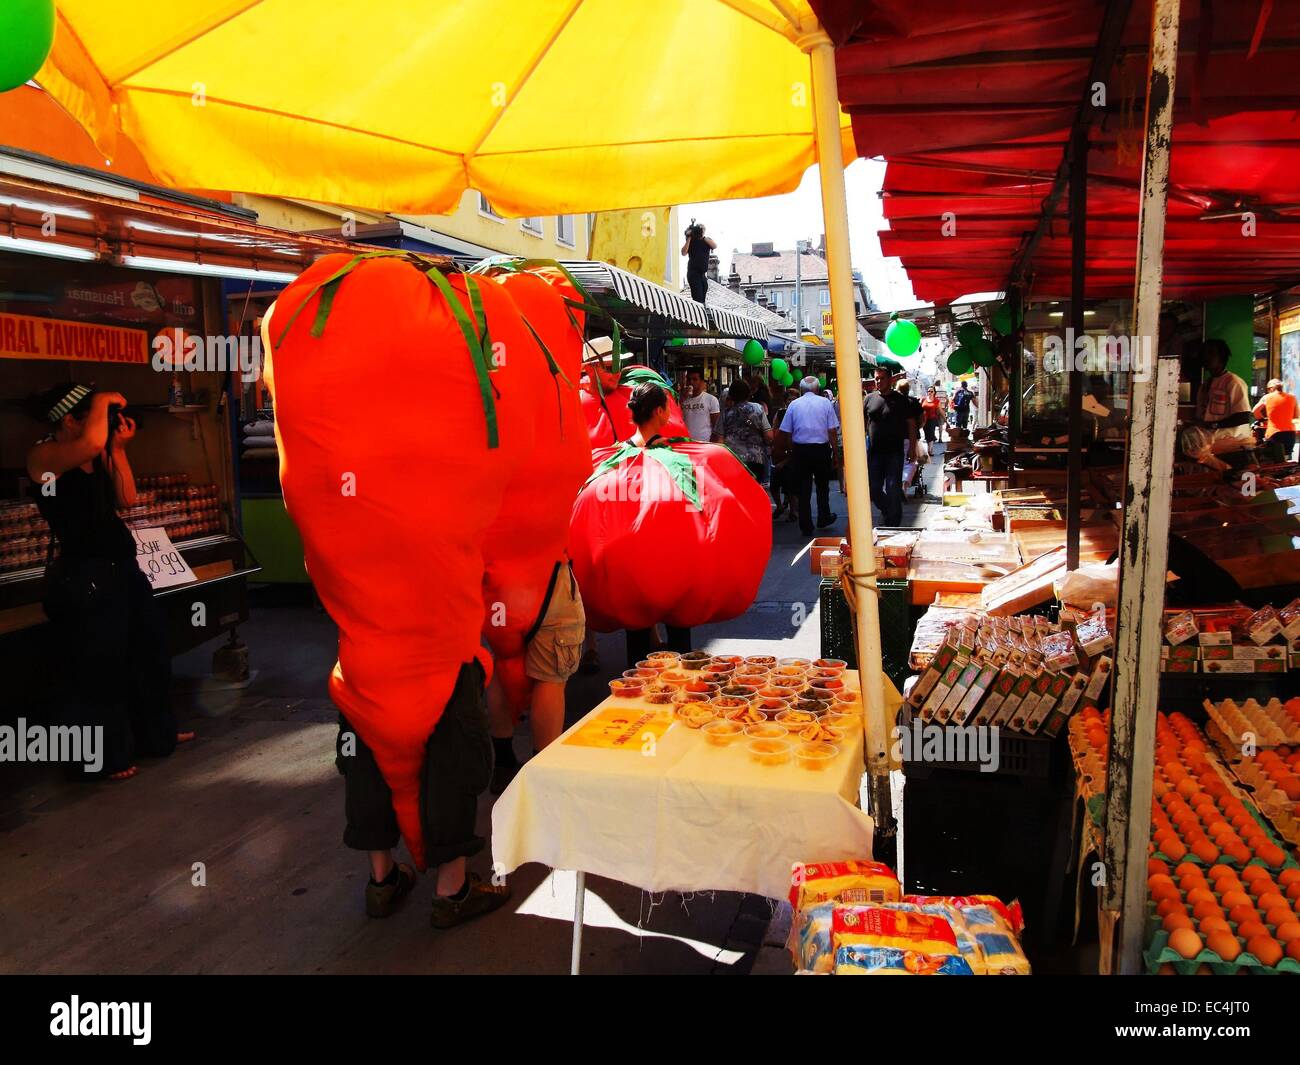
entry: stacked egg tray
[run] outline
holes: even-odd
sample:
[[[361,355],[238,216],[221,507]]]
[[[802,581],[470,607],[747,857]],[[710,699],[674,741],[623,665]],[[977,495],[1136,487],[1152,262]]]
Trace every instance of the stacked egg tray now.
[[[1294,743],[1271,746],[1261,742],[1250,747],[1235,741],[1212,719],[1206,726],[1206,733],[1216,746],[1221,759],[1245,792],[1249,794],[1278,835],[1293,848],[1300,847],[1300,746]]]
[[[1300,975],[1300,870],[1292,867],[1274,877],[1257,864],[1246,867],[1241,873],[1220,863],[1206,870],[1188,861],[1173,868],[1155,858],[1149,864],[1145,961],[1148,973],[1186,975]]]
[[[44,564],[47,556],[49,543],[49,530],[35,503],[15,502],[0,502],[0,572],[5,572],[25,569]]]

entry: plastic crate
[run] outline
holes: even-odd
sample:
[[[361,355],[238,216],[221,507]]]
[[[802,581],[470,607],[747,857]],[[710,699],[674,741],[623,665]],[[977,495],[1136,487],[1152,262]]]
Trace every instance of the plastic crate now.
[[[883,671],[900,689],[911,671],[908,662],[914,627],[907,580],[878,579]],[[857,668],[856,652],[852,620],[846,599],[838,580],[822,579],[820,586],[821,657],[846,660],[850,668]]]
[[[1057,773],[1059,761],[1054,750],[1065,737],[1032,736],[1016,733],[1004,728],[997,728],[998,769],[983,775],[999,777],[1016,777],[1029,782],[1048,782]],[[937,771],[959,771],[965,773],[983,773],[982,764],[977,760],[953,761],[928,759],[922,761],[903,760],[903,772],[910,777],[927,778]],[[901,728],[912,728],[911,706],[905,704],[901,709],[898,723]],[[939,728],[954,727],[932,723],[926,727]]]

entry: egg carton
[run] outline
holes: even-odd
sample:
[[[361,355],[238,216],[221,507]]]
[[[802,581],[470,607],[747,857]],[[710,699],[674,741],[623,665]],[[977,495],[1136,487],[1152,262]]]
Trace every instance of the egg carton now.
[[[1287,868],[1299,868],[1300,864],[1288,849],[1285,842],[1279,838],[1272,826],[1254,805],[1251,796],[1243,794],[1242,798],[1250,815],[1265,832],[1271,842],[1279,847],[1285,855],[1284,860],[1280,865],[1269,865],[1258,857],[1254,857],[1245,865],[1259,865],[1274,873]],[[1215,864],[1223,864],[1233,868],[1246,867],[1229,855],[1221,854],[1212,862],[1203,861],[1189,849],[1183,857],[1176,859],[1157,849],[1151,856],[1172,865],[1187,861],[1196,865],[1209,867]]]
[[[1241,788],[1250,795],[1270,825],[1287,844],[1294,848],[1300,847],[1300,801],[1292,801],[1261,771],[1253,770],[1254,759],[1243,757],[1238,746],[1234,745],[1212,721],[1205,731],[1218,748],[1221,759],[1232,773]]]
[[[1244,951],[1231,962],[1225,961],[1221,955],[1206,948],[1190,959],[1168,947],[1169,933],[1164,930],[1155,914],[1153,906],[1149,906],[1144,957],[1148,974],[1154,974],[1162,964],[1170,963],[1178,975],[1192,975],[1203,965],[1208,965],[1214,975],[1240,975],[1242,970],[1248,970],[1250,975],[1273,975],[1300,974],[1300,962],[1284,954],[1275,966],[1266,966],[1255,956]]]
[[[1238,706],[1231,698],[1216,704],[1207,699],[1203,702],[1203,706],[1210,718],[1234,746],[1241,747],[1245,745],[1245,736],[1228,722],[1228,712],[1238,711],[1246,717],[1253,736],[1251,744],[1255,747],[1270,747],[1300,743],[1300,722],[1293,721],[1287,714],[1280,700],[1275,698],[1262,705],[1253,698]]]

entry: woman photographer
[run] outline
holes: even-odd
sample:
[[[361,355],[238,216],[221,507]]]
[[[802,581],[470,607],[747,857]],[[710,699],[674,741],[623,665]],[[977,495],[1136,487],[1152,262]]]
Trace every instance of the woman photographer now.
[[[34,399],[32,413],[51,429],[27,454],[27,473],[40,486],[37,504],[59,548],[59,558],[47,564],[45,609],[52,621],[62,662],[64,724],[102,728],[100,769],[92,773],[72,766],[76,777],[124,780],[136,775],[133,755],[165,756],[192,733],[178,736],[169,701],[170,663],[165,628],[147,579],[137,566],[135,540],[116,512],[136,501],[136,487],[125,447],[136,433],[135,421],[121,413],[127,402],[119,392],[95,392],[81,384],[64,384],[48,390]]]

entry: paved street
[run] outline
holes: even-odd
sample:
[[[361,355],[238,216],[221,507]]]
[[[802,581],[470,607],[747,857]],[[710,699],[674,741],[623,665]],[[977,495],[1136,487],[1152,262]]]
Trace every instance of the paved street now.
[[[343,785],[334,768],[335,715],[326,698],[325,681],[335,653],[333,624],[309,603],[274,588],[258,595],[251,622],[240,630],[250,649],[254,680],[244,691],[216,690],[203,681],[210,669],[211,644],[177,661],[177,696],[199,737],[163,762],[143,762],[140,777],[122,784],[69,785],[56,775],[39,775],[0,800],[0,897],[6,898],[7,919],[0,923],[0,970],[8,972],[252,972],[565,972],[569,962],[573,876],[530,865],[513,876],[514,895],[508,908],[450,932],[433,933],[426,922],[431,883],[424,879],[401,913],[386,921],[367,921],[360,902],[368,871],[363,857],[341,846]],[[653,896],[626,885],[589,876],[583,968],[588,973],[789,973],[783,942],[788,916],[766,899],[729,893]],[[696,646],[717,651],[815,656],[819,651],[817,579],[810,574],[806,542],[794,524],[781,521],[759,598],[743,618],[695,631]],[[625,667],[621,633],[600,638],[602,675],[575,678],[568,690],[568,720],[576,720],[604,695],[606,680]],[[831,501],[841,517],[827,533],[843,532],[847,502],[834,486]],[[480,802],[480,833],[489,833],[491,796]],[[195,886],[195,863],[202,863],[206,886]],[[486,853],[471,866],[486,873]],[[909,517],[926,504],[908,503]]]

